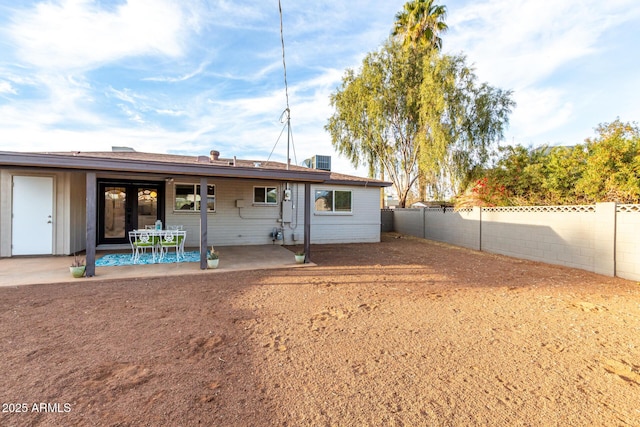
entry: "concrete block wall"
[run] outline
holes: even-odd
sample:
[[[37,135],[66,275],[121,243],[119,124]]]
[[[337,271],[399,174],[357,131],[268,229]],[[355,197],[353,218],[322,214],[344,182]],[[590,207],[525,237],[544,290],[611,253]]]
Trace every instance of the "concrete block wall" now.
[[[476,208],[457,211],[457,212],[450,208],[428,208],[424,209],[424,237],[429,239],[477,250],[481,249],[480,230],[481,210],[477,206]]]
[[[640,281],[640,205],[618,205],[616,219],[616,249],[615,253],[616,269],[616,275],[626,279]]]
[[[586,270],[609,276],[617,276],[632,280],[640,280],[640,246],[637,242],[640,235],[640,205],[617,205],[613,203],[599,203],[595,205],[575,206],[549,206],[478,208],[457,212],[450,209],[397,209],[393,211],[395,231],[406,234],[479,250]]]
[[[416,208],[407,208],[403,209],[394,209],[394,230],[399,233],[410,235],[422,238],[426,237],[425,236],[424,213],[424,209]]]
[[[597,217],[595,208],[591,206],[583,207],[560,207],[482,208],[482,250],[515,257],[595,271],[595,251],[594,226]]]
[[[394,214],[392,209],[381,209],[381,232],[389,232],[394,231]]]

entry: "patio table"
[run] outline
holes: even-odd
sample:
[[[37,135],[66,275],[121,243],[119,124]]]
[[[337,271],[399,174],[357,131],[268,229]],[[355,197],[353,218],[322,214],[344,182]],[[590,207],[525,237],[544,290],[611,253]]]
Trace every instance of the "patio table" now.
[[[147,248],[151,248],[154,264],[156,259],[156,252],[158,248],[161,252],[160,259],[164,257],[166,248],[167,252],[169,247],[176,247],[176,259],[178,262],[181,254],[184,258],[184,243],[186,239],[186,231],[173,229],[158,229],[152,228],[150,229],[137,229],[132,231],[133,237],[130,236],[130,241],[132,248],[132,257],[134,261],[139,258],[140,253],[145,251]],[[141,236],[147,236],[151,238],[151,244],[146,243],[142,245],[138,243]],[[147,237],[146,241],[149,242]]]

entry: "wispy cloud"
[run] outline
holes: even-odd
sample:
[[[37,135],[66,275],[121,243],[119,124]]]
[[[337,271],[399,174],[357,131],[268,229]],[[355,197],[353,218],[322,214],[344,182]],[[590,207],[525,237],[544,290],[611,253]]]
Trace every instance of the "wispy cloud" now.
[[[59,3],[38,3],[35,7],[16,12],[5,31],[17,46],[21,60],[42,69],[83,69],[92,68],[127,57],[142,55],[162,55],[170,57],[176,57],[183,54],[183,33],[189,30],[185,25],[187,19],[191,19],[177,3],[166,0],[132,0],[118,6],[113,10],[100,9],[98,4],[87,0],[65,0]]]
[[[526,0],[490,0],[483,2],[475,3],[451,13],[449,24],[451,30],[446,39],[446,48],[455,51],[464,51],[475,62],[479,73],[485,79],[514,88],[526,87],[547,77],[559,68],[577,59],[594,53],[603,48],[599,41],[605,31],[629,19],[633,19],[634,13],[630,13],[630,6],[638,14],[637,2],[630,0],[605,2],[590,0],[541,0],[533,2]]]
[[[9,81],[6,81],[0,80],[0,94],[4,93],[7,94],[17,94],[17,91],[12,85]]]
[[[514,135],[526,142],[538,141],[543,143],[540,138],[549,138],[553,131],[580,120],[576,115],[578,99],[584,96],[584,88],[576,86],[575,81],[582,78],[584,64],[603,59],[612,45],[603,43],[605,34],[630,21],[637,20],[640,15],[640,4],[633,0],[616,0],[605,2],[593,0],[542,0],[533,2],[525,0],[489,0],[481,2],[468,3],[461,7],[451,9],[448,21],[450,30],[445,39],[445,49],[454,52],[463,51],[474,65],[480,78],[495,86],[513,90],[517,105],[511,120],[511,139]],[[575,139],[567,142],[575,142],[576,136],[565,131],[563,136]],[[595,87],[602,82],[591,81]],[[570,72],[571,77],[563,77]]]
[[[202,62],[196,69],[190,72],[177,77],[146,77],[141,80],[145,81],[166,82],[171,83],[183,82],[201,74],[205,70],[209,64],[208,62]]]

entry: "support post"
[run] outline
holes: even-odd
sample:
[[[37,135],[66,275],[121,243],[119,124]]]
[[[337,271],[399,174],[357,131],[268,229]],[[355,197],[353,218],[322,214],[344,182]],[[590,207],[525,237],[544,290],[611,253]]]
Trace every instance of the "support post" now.
[[[87,172],[86,175],[86,262],[85,275],[92,278],[95,274],[96,244],[97,205],[97,178],[95,172]]]
[[[304,224],[304,251],[306,255],[305,260],[306,264],[311,261],[310,256],[310,251],[311,215],[311,183],[305,183],[305,193]]]
[[[207,213],[208,197],[207,186],[208,184],[206,176],[200,179],[200,269],[207,269],[207,257],[206,259],[208,243],[208,218]]]

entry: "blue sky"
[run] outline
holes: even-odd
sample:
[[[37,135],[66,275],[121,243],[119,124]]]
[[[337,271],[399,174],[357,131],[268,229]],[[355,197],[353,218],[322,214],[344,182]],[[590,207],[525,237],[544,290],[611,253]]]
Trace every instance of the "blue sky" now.
[[[286,160],[286,133],[278,140],[284,125],[279,121],[286,104],[284,89],[278,1],[184,0],[51,0],[47,2],[0,0],[0,151],[103,151],[115,146],[130,146],[139,151],[203,155],[216,148],[222,156],[264,160],[275,147],[272,160]],[[447,2],[449,32],[443,36],[445,52],[466,54],[480,80],[500,88],[513,90],[516,104],[504,142],[530,145],[579,143],[593,135],[594,126],[617,119],[640,122],[640,2],[634,0],[460,0]],[[324,126],[332,112],[328,101],[347,67],[357,68],[365,54],[378,48],[389,34],[396,14],[405,1],[326,0],[321,2],[282,0],[286,62],[294,148],[298,163],[315,154],[332,155],[335,171],[365,175],[365,170],[355,170],[334,152]]]

